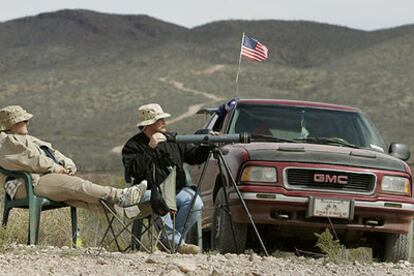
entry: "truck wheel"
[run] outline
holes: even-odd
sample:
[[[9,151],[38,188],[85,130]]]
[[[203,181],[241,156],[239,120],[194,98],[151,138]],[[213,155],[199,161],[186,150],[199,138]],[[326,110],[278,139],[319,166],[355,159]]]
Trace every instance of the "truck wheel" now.
[[[410,260],[412,252],[413,234],[413,223],[412,220],[407,235],[399,234],[387,234],[385,238],[384,251],[384,261],[389,262],[397,262],[400,260]]]
[[[218,250],[222,253],[240,253],[244,252],[246,246],[247,238],[247,224],[234,224],[235,239],[233,237],[233,233],[231,224],[231,220],[226,210],[226,205],[224,191],[222,188],[218,192],[215,202],[215,208],[213,218],[213,222],[211,228],[211,248],[214,250]]]

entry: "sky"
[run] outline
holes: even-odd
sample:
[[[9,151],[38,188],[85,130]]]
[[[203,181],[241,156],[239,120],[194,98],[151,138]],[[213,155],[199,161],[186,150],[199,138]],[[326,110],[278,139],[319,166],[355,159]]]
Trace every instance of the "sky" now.
[[[220,20],[239,19],[252,20],[270,19],[279,20],[303,20],[334,24],[364,30],[373,30],[387,28],[414,23],[414,0],[205,0],[201,1],[197,0],[0,0],[0,22],[22,17],[36,15],[43,12],[48,12],[63,9],[85,9],[108,13],[123,14],[144,14],[189,28]]]

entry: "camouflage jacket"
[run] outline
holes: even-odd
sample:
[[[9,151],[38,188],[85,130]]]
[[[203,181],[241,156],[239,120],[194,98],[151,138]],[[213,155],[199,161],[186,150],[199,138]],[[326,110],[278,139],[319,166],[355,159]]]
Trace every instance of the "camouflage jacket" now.
[[[59,165],[52,159],[47,156],[40,146],[46,146],[52,152],[59,164],[60,164],[67,169],[76,170],[76,166],[72,160],[66,157],[61,153],[53,148],[51,144],[43,141],[35,137],[28,135],[10,134],[6,132],[0,132],[0,167],[13,171],[25,171],[31,174],[33,185],[37,185],[40,176],[49,173],[55,172]],[[0,173],[0,185],[5,183],[6,177]]]

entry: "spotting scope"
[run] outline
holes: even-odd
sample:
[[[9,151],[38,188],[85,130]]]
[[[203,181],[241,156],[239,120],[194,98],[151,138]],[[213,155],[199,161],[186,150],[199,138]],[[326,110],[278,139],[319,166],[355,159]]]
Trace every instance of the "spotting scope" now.
[[[183,135],[167,135],[167,142],[169,142],[185,144],[189,143],[198,144],[204,143],[204,144],[227,143],[250,143],[250,135],[247,133],[238,133],[236,134],[223,134],[215,135],[205,134]]]

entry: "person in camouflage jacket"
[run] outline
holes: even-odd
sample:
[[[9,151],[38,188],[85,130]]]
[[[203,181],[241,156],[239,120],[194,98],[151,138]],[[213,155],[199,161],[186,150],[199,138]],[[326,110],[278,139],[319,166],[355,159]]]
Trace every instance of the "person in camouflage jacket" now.
[[[122,207],[127,207],[138,203],[146,190],[146,183],[142,183],[133,187],[124,189],[118,189],[113,187],[98,185],[91,182],[75,176],[77,170],[74,162],[57,150],[50,144],[28,134],[28,128],[29,120],[34,116],[16,104],[0,109],[0,167],[12,171],[25,171],[31,174],[32,180],[33,190],[36,195],[60,202],[64,202],[71,206],[84,208],[94,211],[101,211],[102,207],[99,201],[101,199],[107,199],[110,203],[117,204]],[[8,178],[4,175],[0,174],[0,184],[5,184],[5,190],[11,198],[25,198],[27,195],[25,187],[22,179]]]

